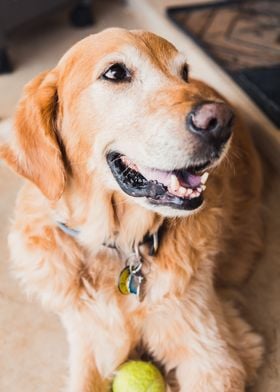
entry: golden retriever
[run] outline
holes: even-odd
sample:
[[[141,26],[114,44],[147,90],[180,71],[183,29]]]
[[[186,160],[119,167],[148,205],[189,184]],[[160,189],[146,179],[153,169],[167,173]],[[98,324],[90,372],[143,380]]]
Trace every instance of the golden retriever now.
[[[59,314],[66,329],[70,347],[70,372],[67,392],[95,392],[108,390],[115,370],[120,364],[143,353],[160,365],[167,381],[167,390],[178,390],[182,392],[205,392],[242,391],[254,379],[262,357],[262,340],[240,316],[233,303],[218,294],[222,286],[243,281],[251,270],[254,257],[261,247],[260,197],[262,178],[259,160],[248,133],[242,126],[225,100],[211,88],[189,77],[186,57],[167,41],[151,33],[113,28],[88,37],[73,46],[62,58],[54,69],[41,74],[28,84],[18,107],[11,139],[0,146],[0,155],[15,171],[28,180],[18,196],[14,221],[9,238],[14,271],[28,292],[39,297],[44,304]]]

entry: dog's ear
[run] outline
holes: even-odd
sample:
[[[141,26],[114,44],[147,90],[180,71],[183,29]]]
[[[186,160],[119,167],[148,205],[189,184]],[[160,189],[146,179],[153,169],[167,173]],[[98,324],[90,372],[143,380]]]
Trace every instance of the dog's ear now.
[[[9,166],[19,174],[36,184],[46,197],[51,200],[58,200],[63,192],[66,180],[66,171],[64,166],[63,159],[56,132],[56,112],[58,103],[57,90],[57,76],[55,71],[51,71],[42,73],[30,82],[25,88],[24,95],[20,102],[16,112],[13,131],[10,142],[0,145],[0,157],[4,159]]]

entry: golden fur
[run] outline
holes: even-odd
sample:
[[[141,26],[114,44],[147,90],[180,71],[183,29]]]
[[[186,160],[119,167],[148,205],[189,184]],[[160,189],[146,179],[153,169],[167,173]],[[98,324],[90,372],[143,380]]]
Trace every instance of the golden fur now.
[[[216,92],[198,81],[183,82],[170,64],[181,56],[170,43],[150,33],[111,29],[82,40],[70,50],[53,70],[41,74],[28,85],[17,110],[13,138],[0,146],[0,156],[18,173],[29,180],[20,192],[17,200],[15,218],[9,238],[14,271],[28,293],[35,294],[51,309],[59,314],[68,334],[70,349],[70,374],[67,392],[99,392],[107,390],[114,370],[127,359],[137,356],[139,346],[163,367],[166,377],[174,373],[178,390],[182,392],[211,392],[242,391],[254,378],[262,356],[262,340],[239,315],[232,302],[219,295],[221,285],[239,283],[248,276],[254,256],[261,248],[261,229],[259,207],[262,181],[259,161],[247,131],[237,120],[226,156],[210,171],[204,206],[194,214],[172,217],[148,209],[120,191],[107,166],[104,155],[107,145],[114,143],[152,167],[159,164],[162,169],[174,158],[181,166],[186,163],[189,151],[195,149],[195,144],[178,124],[194,104],[202,100],[223,100]],[[123,296],[117,289],[117,281],[125,260],[115,251],[102,246],[103,241],[112,240],[128,255],[133,244],[141,242],[145,234],[153,232],[164,223],[164,236],[156,256],[145,256],[144,271],[147,281],[144,300],[140,302],[135,296]],[[123,87],[104,87],[97,78],[106,61],[110,63],[115,52],[119,56],[137,60],[151,82],[140,94],[138,88],[130,93]],[[58,229],[56,221],[63,221],[70,227],[79,228],[80,234],[77,240]],[[168,119],[173,123],[170,128],[164,126]]]

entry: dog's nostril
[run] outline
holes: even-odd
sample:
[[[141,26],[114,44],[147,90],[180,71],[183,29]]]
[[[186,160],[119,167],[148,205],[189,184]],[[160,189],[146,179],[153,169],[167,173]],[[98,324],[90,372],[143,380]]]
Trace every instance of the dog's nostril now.
[[[196,115],[196,113],[191,113],[190,119],[192,128],[193,128],[199,132],[200,131],[209,131],[215,128],[218,124],[218,120],[216,117],[208,115]]]
[[[216,128],[216,127],[218,124],[218,120],[215,118],[211,118],[205,130],[208,130],[209,131],[215,128]]]
[[[192,132],[197,134],[202,137],[207,137],[210,141],[210,138],[214,138],[218,139],[220,138],[224,139],[230,135],[231,131],[231,127],[233,120],[233,114],[230,108],[226,104],[218,102],[208,102],[203,104],[198,105],[187,117],[188,121],[188,129]]]

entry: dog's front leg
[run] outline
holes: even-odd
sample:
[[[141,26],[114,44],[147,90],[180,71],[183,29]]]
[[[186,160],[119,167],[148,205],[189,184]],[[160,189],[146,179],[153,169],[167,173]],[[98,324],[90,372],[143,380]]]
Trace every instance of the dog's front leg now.
[[[109,310],[104,302],[102,312],[96,303],[90,305],[86,302],[80,303],[77,309],[70,309],[61,315],[61,319],[67,332],[68,341],[70,350],[69,363],[70,372],[67,392],[106,392],[110,390],[111,383],[114,371],[120,364],[126,361],[131,350],[132,344],[130,336],[125,327],[124,322],[120,314],[115,318],[113,323],[111,323],[112,319],[108,320]],[[117,313],[117,307],[114,307],[116,316]],[[107,305],[110,307],[113,300]]]
[[[87,342],[86,337],[81,334],[76,329],[70,331],[71,327],[66,329],[68,330],[69,354],[69,376],[65,392],[104,392],[109,390],[108,385],[108,381],[104,380],[97,369],[96,363],[91,345]]]
[[[220,335],[220,332],[216,333],[210,324],[207,332],[205,327],[203,327],[205,334],[201,331],[192,331],[187,339],[188,342],[185,348],[185,355],[178,364],[176,370],[176,376],[178,383],[180,392],[245,392],[245,371],[242,363],[236,351],[232,348],[230,340],[226,342],[226,337]],[[183,351],[182,344],[178,349],[178,353]]]
[[[211,361],[215,362],[215,358],[213,358],[213,353],[208,352],[209,358],[206,360],[197,356],[187,358],[178,365],[176,373],[180,392],[245,392],[244,371],[237,360],[234,364],[234,362],[230,365],[231,360],[229,354],[225,358],[225,366],[223,367],[221,363],[218,367]]]
[[[244,392],[246,374],[236,339],[229,326],[221,304],[211,288],[207,289],[207,294],[203,299],[203,287],[200,292],[189,292],[187,296],[179,300],[175,296],[165,300],[158,308],[160,312],[156,312],[157,305],[145,324],[145,337],[148,341],[149,346],[156,358],[164,364],[167,371],[176,368],[176,376],[180,392]],[[150,327],[157,330],[157,334],[152,335]]]

